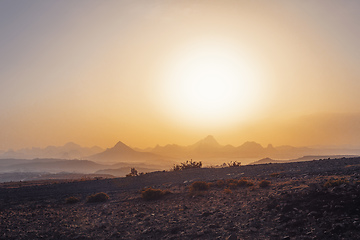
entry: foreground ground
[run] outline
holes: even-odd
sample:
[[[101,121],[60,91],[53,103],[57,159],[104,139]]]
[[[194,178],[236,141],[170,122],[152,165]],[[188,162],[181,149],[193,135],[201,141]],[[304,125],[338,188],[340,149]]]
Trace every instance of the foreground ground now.
[[[177,172],[159,172],[137,177],[74,182],[51,182],[34,185],[22,183],[14,183],[0,186],[0,239],[360,239],[360,158],[323,160],[297,163],[259,165],[216,169],[194,169]],[[159,200],[147,201],[141,198],[140,190],[149,186],[172,192]],[[188,194],[192,182],[201,180],[212,183],[209,190]],[[106,192],[110,198],[106,202],[96,203],[86,203],[86,197],[97,192]],[[243,179],[255,185],[242,187],[234,185],[226,186],[226,179]],[[65,200],[71,196],[79,198],[80,202],[68,205]],[[267,187],[260,187],[259,182],[267,180],[272,183]],[[220,184],[223,178],[225,185]]]

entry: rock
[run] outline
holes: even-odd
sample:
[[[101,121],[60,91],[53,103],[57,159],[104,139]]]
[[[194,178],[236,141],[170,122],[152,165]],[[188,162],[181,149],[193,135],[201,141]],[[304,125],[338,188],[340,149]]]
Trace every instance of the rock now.
[[[213,214],[207,211],[205,212],[202,214],[201,213],[201,217],[205,217],[205,218]]]

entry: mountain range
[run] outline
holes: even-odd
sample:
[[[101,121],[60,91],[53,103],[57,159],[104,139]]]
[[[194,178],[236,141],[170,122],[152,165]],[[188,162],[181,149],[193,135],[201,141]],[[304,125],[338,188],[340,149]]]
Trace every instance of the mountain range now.
[[[147,149],[149,152],[164,156],[182,158],[195,158],[199,159],[214,158],[250,158],[273,157],[286,159],[303,156],[309,154],[316,153],[318,150],[305,147],[298,148],[290,146],[273,147],[270,143],[267,147],[264,147],[258,143],[249,141],[237,147],[230,145],[220,145],[213,136],[210,135],[205,138],[189,146],[181,146],[174,144],[162,146],[158,145],[152,149]]]
[[[360,154],[360,150],[356,149],[329,149],[302,147],[283,146],[275,147],[270,144],[265,147],[255,142],[246,142],[240,146],[224,145],[219,144],[213,136],[210,135],[193,144],[187,146],[183,146],[172,144],[150,148],[144,150],[132,148],[120,141],[112,147],[105,150],[98,147],[88,148],[84,148],[74,143],[69,143],[59,147],[50,146],[43,149],[38,148],[24,149],[17,151],[7,151],[0,155],[0,181],[13,181],[17,177],[23,179],[24,174],[27,173],[37,176],[40,174],[55,174],[75,174],[79,173],[86,174],[104,174],[122,177],[129,173],[131,168],[135,167],[140,172],[149,172],[167,170],[171,169],[173,165],[187,160],[202,161],[204,166],[215,165],[219,165],[233,161],[237,161],[243,164],[260,164],[305,161],[328,158],[352,157]],[[77,155],[82,160],[69,158]]]
[[[12,159],[10,158],[19,159],[24,159],[45,158],[49,158],[72,159],[82,159],[85,157],[104,151],[103,149],[97,146],[91,147],[92,148],[82,147],[80,145],[70,142],[62,146],[49,146],[45,148],[26,148],[14,151],[15,150],[10,150],[0,153],[0,159]]]
[[[280,160],[297,159],[304,156],[314,156],[321,155],[325,156],[338,155],[356,155],[360,154],[360,149],[328,149],[304,147],[282,146],[275,147],[269,144],[265,147],[255,142],[248,141],[237,147],[230,145],[221,145],[213,136],[209,135],[195,143],[187,146],[183,146],[175,144],[170,144],[163,146],[158,145],[153,148],[148,148],[144,150],[132,148],[120,141],[112,147],[105,150],[98,147],[86,148],[80,146],[74,143],[68,143],[63,146],[59,147],[50,146],[42,149],[38,148],[27,149],[23,149],[16,151],[8,151],[0,155],[0,159],[8,158],[7,162],[11,163],[11,159],[25,159],[44,158],[48,159],[52,158],[59,159],[80,159],[93,161],[97,163],[107,165],[120,164],[119,169],[121,167],[135,165],[141,166],[141,164],[149,166],[144,168],[155,169],[165,169],[170,167],[175,163],[177,163],[192,159],[196,161],[202,160],[204,164],[220,164],[235,160],[247,164],[259,159],[266,158],[278,159]]]

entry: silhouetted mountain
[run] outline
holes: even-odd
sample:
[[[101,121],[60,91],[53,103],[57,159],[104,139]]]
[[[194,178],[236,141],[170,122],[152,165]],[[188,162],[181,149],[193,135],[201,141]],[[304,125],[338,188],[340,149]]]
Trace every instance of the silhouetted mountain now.
[[[74,158],[81,159],[86,156],[93,155],[104,150],[99,147],[95,146],[90,148],[85,147],[81,147],[80,145],[70,142],[58,147],[54,146],[49,146],[45,148],[34,148],[28,149],[30,148],[21,149],[16,151],[10,150],[1,154],[0,155],[1,159],[11,158],[18,159],[24,159],[45,158],[49,158],[72,159],[76,159]]]
[[[174,144],[162,146],[158,145],[150,151],[159,155],[183,159],[217,159],[226,160],[226,158],[230,158],[245,162],[255,158],[265,158],[265,157],[281,159],[296,159],[308,155],[326,155],[324,154],[336,155],[343,154],[347,152],[350,154],[355,155],[354,153],[360,153],[360,150],[352,149],[350,152],[345,149],[333,149],[329,150],[327,149],[303,147],[283,146],[275,147],[271,144],[268,144],[266,148],[258,143],[251,141],[249,141],[237,147],[230,145],[221,146],[214,137],[210,135],[194,144],[187,146],[181,146]]]
[[[186,154],[190,151],[185,147],[174,144],[169,144],[164,146],[163,147],[158,145],[149,152],[163,156],[170,157],[181,157],[179,158],[186,156]]]
[[[205,138],[201,140],[190,146],[188,147],[196,149],[206,148],[220,148],[221,146],[212,135],[210,135]]]
[[[246,142],[240,146],[236,148],[236,153],[243,157],[254,157],[263,156],[265,153],[266,152],[264,148],[259,144],[255,142]]]
[[[217,142],[213,136],[210,135],[205,138],[199,141],[194,144],[187,147],[192,156],[200,158],[205,157],[216,157],[220,155],[223,155],[222,146]]]
[[[88,157],[88,159],[93,160],[99,162],[113,163],[120,162],[127,162],[129,163],[143,161],[149,161],[154,163],[168,165],[172,165],[172,162],[169,160],[164,160],[164,158],[160,156],[153,153],[145,152],[139,152],[134,150],[126,145],[120,141],[114,146],[114,147],[106,149],[105,151]]]
[[[219,144],[213,136],[210,135],[205,138],[199,141],[194,144],[187,146],[171,145],[167,145],[163,147],[157,145],[151,152],[156,153],[161,155],[189,159],[193,158],[197,159],[210,158],[222,158],[226,157],[233,158],[249,158],[265,156],[268,148],[263,148],[260,144],[253,142],[247,142],[240,146],[236,147],[229,145],[223,146]],[[275,151],[270,146],[269,151]]]

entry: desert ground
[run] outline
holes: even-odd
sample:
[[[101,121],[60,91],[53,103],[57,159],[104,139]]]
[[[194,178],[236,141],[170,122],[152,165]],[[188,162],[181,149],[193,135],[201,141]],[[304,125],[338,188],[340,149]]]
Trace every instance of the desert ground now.
[[[291,163],[267,164],[220,168],[200,168],[177,171],[156,172],[134,177],[76,181],[49,181],[4,183],[0,185],[0,239],[233,239],[360,239],[360,158],[341,158]],[[144,199],[141,192],[149,187],[162,190],[165,194],[156,199],[150,200]],[[89,196],[101,192],[110,197],[105,201],[88,202]],[[194,184],[199,181],[206,182],[207,189],[195,189]],[[78,202],[70,203],[69,197],[77,198]]]

